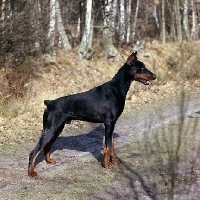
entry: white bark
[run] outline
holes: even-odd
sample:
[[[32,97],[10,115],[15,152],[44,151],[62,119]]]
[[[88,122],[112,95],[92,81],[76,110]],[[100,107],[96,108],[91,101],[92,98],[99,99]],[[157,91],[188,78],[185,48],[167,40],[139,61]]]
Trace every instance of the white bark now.
[[[168,2],[170,1],[167,0],[168,7],[171,19],[170,22],[169,26],[170,24],[170,29],[169,36],[175,40],[173,41],[177,41],[176,33],[175,26],[175,20],[176,22],[175,17],[175,7],[171,7],[173,6]]]
[[[133,42],[134,42],[136,30],[137,20],[138,13],[140,0],[137,0],[136,10],[135,13],[133,27]]]
[[[180,7],[179,0],[175,0],[175,5],[174,3],[175,7],[175,11],[176,19],[177,35],[177,39],[179,43],[180,42],[182,41],[182,27],[181,22]]]
[[[162,0],[162,43],[164,44],[166,42],[165,29],[165,0]]]
[[[78,48],[79,56],[79,58],[80,60],[86,57],[88,52],[89,44],[90,40],[91,42],[90,36],[91,38],[91,29],[92,23],[91,25],[92,19],[92,0],[87,0],[86,14],[85,27],[85,28],[81,42]]]
[[[4,23],[5,17],[5,0],[2,0],[1,11],[1,19],[2,23]]]
[[[114,1],[110,2],[110,5],[112,2],[112,9],[111,18],[112,28],[113,30],[116,29],[116,23],[117,9],[117,0],[112,0]]]
[[[59,39],[60,43],[61,41],[61,46],[66,50],[71,50],[71,45],[69,43],[68,38],[66,34],[65,29],[63,24],[61,12],[60,5],[59,1],[57,0],[56,3],[56,14],[57,26],[60,38]]]
[[[88,44],[88,48],[92,48],[92,44],[93,34],[93,18],[91,21],[91,25],[89,39]]]
[[[124,41],[125,39],[125,13],[124,0],[120,0],[120,41]]]
[[[78,21],[77,28],[76,39],[79,40],[80,38],[81,33],[80,22],[80,18],[79,16]]]
[[[104,18],[103,25],[104,25],[103,32],[103,40],[104,48],[106,53],[106,57],[107,59],[112,58],[117,59],[115,60],[120,60],[121,58],[121,56],[118,51],[114,46],[112,40],[114,29],[113,24],[113,20],[112,22],[113,17],[111,13],[112,13],[112,0],[108,0],[104,10],[103,17]]]
[[[56,0],[50,0],[50,21],[48,35],[49,43],[51,44],[49,44],[51,47],[54,46],[55,33],[56,17],[56,10],[55,8]]]
[[[153,16],[155,19],[157,28],[159,29],[159,24],[157,14],[157,10],[156,3],[154,3],[153,10]]]
[[[91,21],[92,17],[91,19],[92,9],[92,0],[87,0],[86,16],[85,27],[85,28],[83,36],[83,41],[84,43],[88,43],[90,35],[91,29]]]
[[[197,38],[197,26],[196,13],[195,9],[194,0],[191,0],[192,12],[192,23],[191,34],[191,38],[192,40],[196,40]]]
[[[183,27],[185,34],[187,42],[188,41],[190,41],[189,25],[188,22],[188,0],[184,0],[184,4],[183,17]]]
[[[68,38],[66,34],[62,19],[61,11],[59,1],[57,0],[50,0],[50,9],[51,7],[50,14],[50,21],[48,33],[48,38],[51,51],[53,51],[54,42],[56,34],[56,31],[58,31],[59,37],[59,46],[64,48],[65,50],[69,50],[71,49],[71,45],[69,43]]]
[[[130,30],[131,26],[130,22],[131,12],[131,0],[128,0],[127,5],[127,31],[126,42],[129,43],[130,41]]]

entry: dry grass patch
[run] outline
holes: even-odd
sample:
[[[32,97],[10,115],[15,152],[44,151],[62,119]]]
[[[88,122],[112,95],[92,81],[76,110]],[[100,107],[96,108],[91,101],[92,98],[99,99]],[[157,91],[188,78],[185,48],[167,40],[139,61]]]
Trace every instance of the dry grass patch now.
[[[152,45],[150,49],[149,50],[151,53],[151,58],[154,70],[161,76],[158,76],[159,80],[164,81],[174,80],[178,81],[187,80],[195,80],[200,78],[200,73],[198,69],[199,68],[200,54],[200,41],[196,41],[198,42],[190,43],[184,42],[179,44],[171,43],[170,43],[163,45],[162,44]]]

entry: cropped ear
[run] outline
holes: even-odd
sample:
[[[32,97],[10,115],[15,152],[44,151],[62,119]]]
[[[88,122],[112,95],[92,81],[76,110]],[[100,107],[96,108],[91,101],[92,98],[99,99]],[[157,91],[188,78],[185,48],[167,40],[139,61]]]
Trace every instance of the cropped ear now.
[[[129,65],[131,65],[131,64],[133,60],[137,60],[136,54],[137,56],[137,52],[138,51],[134,52],[127,58],[127,62],[125,62]]]

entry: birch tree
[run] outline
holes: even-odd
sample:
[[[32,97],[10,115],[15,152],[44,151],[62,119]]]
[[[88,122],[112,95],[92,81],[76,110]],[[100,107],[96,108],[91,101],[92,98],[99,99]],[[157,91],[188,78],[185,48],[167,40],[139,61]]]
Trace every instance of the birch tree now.
[[[112,8],[111,19],[112,27],[115,28],[116,31],[116,19],[118,7],[117,4],[117,0],[113,0],[112,3]],[[114,32],[113,33],[114,35]]]
[[[157,4],[160,2],[155,1],[153,7],[153,16],[155,19],[156,25],[158,29],[158,31],[160,27],[159,22],[157,15]]]
[[[50,46],[51,51],[49,52],[53,53],[53,49],[52,47],[54,46],[54,42],[56,34],[60,35],[59,36],[59,43],[61,48],[62,46],[65,50],[69,50],[71,49],[71,45],[69,43],[68,38],[66,34],[62,19],[60,4],[58,0],[50,0],[50,21],[49,25],[48,38]],[[57,29],[57,34],[56,32]]]
[[[131,29],[130,31],[131,27],[130,19],[131,17],[131,0],[128,0],[127,5],[127,29],[126,42],[129,43],[130,41],[130,33]]]
[[[174,41],[177,41],[176,33],[175,24],[175,20],[176,22],[175,17],[175,11],[174,7],[170,4],[168,0],[167,0],[168,8],[170,15],[171,18],[170,23],[170,29],[169,36],[172,38],[174,38]]]
[[[1,7],[1,19],[2,25],[3,27],[5,16],[5,0],[2,0]]]
[[[196,13],[196,9],[194,4],[194,0],[191,0],[192,12],[192,23],[191,34],[191,38],[192,40],[196,40],[197,38],[197,32],[198,34],[197,28],[197,24]]]
[[[183,27],[185,35],[187,41],[190,41],[190,34],[189,30],[188,17],[188,0],[184,0],[183,11]]]
[[[66,34],[65,29],[63,24],[61,11],[60,4],[58,0],[56,0],[56,6],[55,4],[56,13],[57,27],[59,34],[59,38],[60,46],[64,48],[66,50],[71,50],[71,45],[69,43],[68,38]]]
[[[162,32],[161,30],[162,34],[162,43],[164,44],[166,41],[165,24],[165,0],[162,0]]]
[[[79,60],[84,59],[82,58],[87,58],[88,55],[89,57],[88,52],[89,44],[91,44],[92,36],[92,34],[91,34],[93,30],[91,30],[92,26],[92,0],[87,0],[86,15],[85,24],[85,28],[81,42],[78,48],[78,52]]]
[[[56,10],[55,8],[56,0],[50,0],[50,21],[49,25],[48,38],[50,47],[53,47],[54,45],[55,34],[56,20]]]
[[[181,18],[180,9],[180,5],[179,0],[175,0],[174,5],[175,10],[176,22],[177,34],[177,38],[178,42],[181,42],[182,40],[182,31]]]
[[[121,56],[116,48],[114,47],[112,39],[113,38],[113,34],[115,29],[116,28],[112,26],[113,24],[113,23],[111,19],[113,19],[112,12],[112,0],[108,0],[106,5],[105,6],[103,13],[103,41],[104,49],[106,53],[106,57],[107,59],[111,58],[115,58],[117,60],[121,60]]]
[[[124,41],[125,39],[125,9],[124,0],[120,0],[120,41]]]
[[[78,19],[77,28],[76,38],[78,41],[81,37],[81,27],[80,16]]]
[[[134,42],[136,31],[137,20],[139,7],[140,1],[141,0],[137,0],[136,8],[135,13],[133,25],[133,42]]]

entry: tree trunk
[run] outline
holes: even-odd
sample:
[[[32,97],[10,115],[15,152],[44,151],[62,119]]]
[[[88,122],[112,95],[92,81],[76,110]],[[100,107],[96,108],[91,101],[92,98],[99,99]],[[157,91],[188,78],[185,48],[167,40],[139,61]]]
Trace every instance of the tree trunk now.
[[[172,16],[171,20],[172,18],[171,23],[170,35],[173,39],[174,37],[174,41],[177,42],[177,38],[175,26],[175,14],[173,10],[172,12]]]
[[[175,0],[174,4],[175,10],[176,20],[177,34],[177,38],[178,42],[182,42],[182,31],[181,20],[180,9],[179,0]]]
[[[82,28],[83,23],[82,16],[82,0],[80,0],[79,3],[79,9],[80,23],[80,36],[79,40],[81,41],[82,37],[83,27]]]
[[[105,7],[103,15],[103,26],[104,24],[103,33],[103,43],[106,54],[106,59],[113,58],[115,58],[117,60],[121,60],[121,56],[116,48],[114,47],[112,39],[114,30],[112,26],[113,25],[112,18],[112,9],[111,11],[112,5],[111,6],[112,0],[108,0],[108,4]]]
[[[194,0],[191,0],[192,12],[192,23],[191,34],[191,38],[192,40],[196,40],[198,38],[197,33],[198,33],[197,28],[197,24],[196,13],[195,9]]]
[[[76,39],[79,41],[81,37],[81,27],[80,16],[78,19],[77,28]]]
[[[127,31],[126,42],[129,43],[130,41],[130,30],[131,26],[130,22],[131,12],[131,0],[128,0],[127,5]]]
[[[2,0],[1,7],[1,16],[2,28],[4,26],[5,14],[5,0]]]
[[[125,11],[124,0],[120,0],[120,40],[121,42],[125,41]]]
[[[68,38],[66,34],[65,29],[63,24],[61,12],[60,5],[59,1],[57,0],[56,3],[56,14],[57,26],[59,34],[59,38],[60,36],[59,41],[61,42],[61,46],[66,50],[70,50],[72,49],[70,44],[69,43]]]
[[[165,0],[162,0],[162,42],[164,45],[166,41],[166,37],[165,22]]]
[[[183,17],[183,27],[185,35],[187,41],[190,41],[190,34],[189,30],[188,17],[188,0],[184,0],[184,4]]]
[[[49,26],[48,37],[50,48],[53,48],[54,44],[55,34],[56,18],[56,10],[55,8],[56,0],[50,0],[50,22]]]
[[[90,37],[92,36],[91,33],[92,29],[91,31],[92,23],[92,0],[87,0],[86,17],[85,24],[85,28],[81,42],[78,48],[79,60],[82,60],[83,58],[87,58],[88,55],[89,41],[91,41]]]
[[[158,27],[158,31],[160,28],[159,23],[157,15],[157,8],[156,3],[154,3],[153,10],[153,17],[155,18],[157,29]]]
[[[134,42],[136,30],[137,20],[138,13],[140,0],[137,0],[136,10],[135,13],[133,27],[133,42]]]
[[[114,30],[118,29],[116,27],[116,19],[118,6],[117,5],[117,0],[113,0],[112,3],[112,8],[111,19],[113,31]],[[114,32],[113,33],[114,35]]]
[[[175,24],[175,11],[172,7],[172,6],[169,2],[168,0],[167,0],[168,8],[170,15],[171,18],[170,23],[170,29],[169,34],[170,38],[173,38],[175,42],[176,41],[177,41],[176,33]]]
[[[71,45],[69,44],[67,36],[63,25],[61,12],[60,5],[58,1],[59,0],[50,0],[50,22],[49,26],[48,35],[49,44],[46,49],[46,53],[43,57],[45,62],[56,62],[56,56],[53,48],[55,40],[56,34],[57,32],[59,36],[59,38],[58,45],[60,42],[60,46],[67,50],[69,50],[71,49]]]
[[[90,31],[90,35],[88,43],[88,48],[91,49],[92,48],[93,34],[93,24],[94,20],[92,18],[91,20],[91,26]]]

